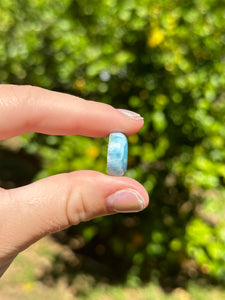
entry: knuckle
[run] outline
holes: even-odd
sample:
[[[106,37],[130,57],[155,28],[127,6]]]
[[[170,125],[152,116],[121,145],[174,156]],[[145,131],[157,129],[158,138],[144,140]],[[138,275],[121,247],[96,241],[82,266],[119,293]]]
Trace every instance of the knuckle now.
[[[20,104],[21,109],[22,109],[27,112],[27,116],[29,116],[24,119],[24,124],[27,129],[32,131],[33,129],[37,127],[37,125],[40,121],[40,114],[36,113],[39,112],[38,105],[39,107],[39,102],[38,100],[43,92],[44,89],[35,86],[29,85],[24,85],[20,86],[15,86],[15,93],[17,93],[20,99],[18,100]]]
[[[78,175],[73,172],[67,174],[68,178],[68,179],[71,183],[68,190],[66,200],[66,214],[69,226],[70,225],[75,225],[87,220],[88,216],[88,210],[86,198],[85,194],[83,190],[79,184],[79,179],[77,182],[77,176]],[[76,176],[76,184],[73,184],[74,181]]]
[[[16,85],[12,85],[11,88],[12,92],[14,96],[14,100],[15,98],[17,102],[22,105],[26,104],[30,101],[33,87],[29,85],[20,85],[22,86]]]

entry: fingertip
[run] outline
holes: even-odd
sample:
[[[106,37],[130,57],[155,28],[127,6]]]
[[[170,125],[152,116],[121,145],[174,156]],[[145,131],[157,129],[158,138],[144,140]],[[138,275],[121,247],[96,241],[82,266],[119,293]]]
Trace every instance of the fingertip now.
[[[120,131],[123,133],[128,136],[137,132],[143,127],[144,123],[144,118],[139,114],[133,111],[132,111],[125,109],[115,109],[118,111],[120,115],[120,118],[122,115],[123,121],[126,127],[124,131]]]
[[[144,208],[146,208],[148,206],[149,202],[149,195],[147,191],[143,185],[139,182],[132,178],[128,177],[123,177],[121,178],[125,178],[123,179],[127,181],[128,186],[136,190],[142,197],[144,201]]]
[[[143,209],[147,207],[149,203],[149,197],[148,193],[142,184],[137,181],[136,180],[129,177],[123,176],[113,176],[104,174],[94,171],[87,171],[93,173],[89,173],[89,178],[92,177],[95,182],[98,186],[98,189],[101,190],[102,197],[106,199],[108,197],[114,193],[120,191],[127,190],[132,190],[139,194],[143,200]]]
[[[101,172],[90,170],[81,170],[74,172],[70,173],[70,176],[75,176],[75,178],[79,178],[81,180],[81,184],[85,190],[87,186],[94,188],[97,194],[99,194],[102,198],[106,199],[110,195],[120,190],[131,189],[135,191],[140,194],[144,201],[144,208],[148,207],[149,201],[149,196],[147,191],[141,183],[134,179],[126,176],[113,176],[101,173]]]

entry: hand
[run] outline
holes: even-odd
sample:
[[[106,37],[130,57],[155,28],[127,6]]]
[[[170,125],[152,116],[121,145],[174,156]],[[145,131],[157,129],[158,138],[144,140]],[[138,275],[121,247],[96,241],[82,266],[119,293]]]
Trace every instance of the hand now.
[[[142,185],[130,178],[109,176],[93,171],[77,171],[71,173],[55,175],[28,185],[10,190],[0,189],[0,276],[4,273],[17,254],[42,237],[46,235],[99,216],[113,214],[117,212],[131,212],[143,210],[148,204],[148,194]],[[29,132],[37,132],[46,134],[67,135],[77,134],[94,137],[102,137],[107,136],[112,132],[121,132],[127,135],[137,132],[143,125],[143,119],[135,115],[129,116],[109,105],[85,100],[69,95],[50,91],[40,88],[29,86],[0,85],[0,139],[4,139]]]

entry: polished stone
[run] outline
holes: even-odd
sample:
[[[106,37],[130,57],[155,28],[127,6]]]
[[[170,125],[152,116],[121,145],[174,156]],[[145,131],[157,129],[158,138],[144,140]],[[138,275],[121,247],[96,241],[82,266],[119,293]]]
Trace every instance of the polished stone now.
[[[108,151],[107,156],[107,172],[109,175],[122,176],[125,172],[127,168],[128,148],[128,144],[127,139],[125,135],[121,133],[111,133],[109,137]]]

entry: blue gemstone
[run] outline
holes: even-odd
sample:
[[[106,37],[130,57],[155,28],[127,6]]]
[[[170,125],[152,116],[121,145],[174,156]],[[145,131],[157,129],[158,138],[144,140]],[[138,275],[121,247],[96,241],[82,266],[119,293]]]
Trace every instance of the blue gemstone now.
[[[127,139],[125,135],[121,133],[111,133],[109,137],[108,151],[107,156],[107,172],[109,175],[113,175],[120,176],[124,174],[127,168],[128,148],[128,144]]]

